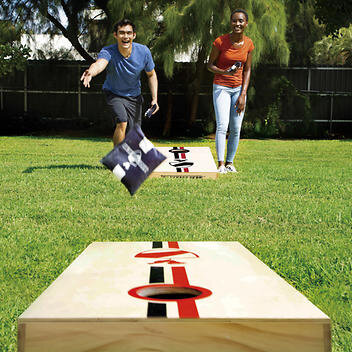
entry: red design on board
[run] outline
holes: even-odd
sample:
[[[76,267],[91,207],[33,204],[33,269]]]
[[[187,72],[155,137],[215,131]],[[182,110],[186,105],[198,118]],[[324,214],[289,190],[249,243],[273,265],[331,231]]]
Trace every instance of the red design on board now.
[[[179,248],[178,242],[173,242],[170,241],[168,242],[169,248]]]
[[[190,254],[198,258],[199,256],[195,253],[184,250],[179,249],[177,250],[165,250],[163,251],[159,249],[155,250],[149,250],[141,252],[134,256],[137,258],[163,258],[168,257],[168,258],[185,254]]]
[[[212,294],[211,290],[196,286],[191,286],[189,282],[186,270],[184,266],[171,266],[173,280],[173,284],[154,284],[133,288],[127,293],[136,298],[157,302],[167,302],[172,301],[177,302],[179,315],[180,318],[191,318],[196,319],[200,317],[198,311],[195,300],[205,298]],[[163,249],[159,248],[138,253],[134,258],[165,258],[167,259],[157,260],[150,264],[161,264],[166,263],[170,265],[186,264],[173,260],[171,257],[187,254],[190,254],[195,257],[199,258],[198,254],[192,252],[180,249],[177,241],[170,241],[168,244],[169,249]],[[160,296],[156,298],[151,295],[144,293],[154,288],[154,291],[159,289],[163,290],[168,288],[173,289],[175,288],[197,290],[199,294],[193,297],[168,299]]]
[[[199,314],[196,305],[194,297],[193,299],[185,300],[179,300],[177,301],[179,313],[180,318],[199,318]],[[190,287],[186,271],[184,267],[172,267],[172,272],[174,283],[177,286],[186,287]]]
[[[154,264],[159,264],[166,263],[171,265],[175,264],[174,265],[180,264],[184,264],[186,263],[182,262],[175,261],[171,259],[166,259],[168,260],[158,260],[151,263],[147,263],[151,265]]]

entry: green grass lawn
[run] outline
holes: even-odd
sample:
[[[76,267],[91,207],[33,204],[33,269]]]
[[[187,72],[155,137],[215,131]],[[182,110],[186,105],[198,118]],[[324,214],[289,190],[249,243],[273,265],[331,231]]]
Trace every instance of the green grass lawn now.
[[[0,270],[0,351],[16,351],[17,318],[56,277],[93,241],[239,241],[265,263],[306,296],[332,319],[332,343],[334,352],[352,351],[352,212],[352,141],[270,140],[241,140],[236,160],[237,174],[223,175],[216,180],[188,179],[148,179],[133,197],[111,173],[98,162],[113,147],[108,139],[20,137],[0,137]],[[156,145],[210,146],[215,157],[214,140],[198,140],[188,141],[154,141]]]

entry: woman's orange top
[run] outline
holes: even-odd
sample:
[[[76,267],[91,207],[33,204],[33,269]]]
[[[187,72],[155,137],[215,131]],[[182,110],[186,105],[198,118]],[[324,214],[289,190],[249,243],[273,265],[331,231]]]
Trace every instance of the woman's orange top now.
[[[251,39],[247,36],[243,36],[244,42],[242,46],[238,48],[234,48],[230,38],[230,34],[225,34],[215,39],[213,45],[219,49],[220,53],[216,63],[216,67],[223,69],[227,69],[231,67],[235,62],[240,61],[242,64],[241,68],[237,70],[236,74],[234,76],[218,74],[215,74],[213,83],[219,85],[230,87],[237,87],[242,85],[243,75],[243,69],[247,60],[248,53],[254,49],[254,45]]]

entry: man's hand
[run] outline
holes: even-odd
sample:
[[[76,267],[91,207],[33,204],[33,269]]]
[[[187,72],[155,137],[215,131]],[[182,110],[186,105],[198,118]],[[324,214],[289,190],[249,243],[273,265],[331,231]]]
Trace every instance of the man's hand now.
[[[156,108],[152,114],[153,115],[159,110],[159,106],[157,100],[155,99],[151,101],[151,103],[150,107],[152,107],[155,103],[156,107]]]
[[[152,113],[155,114],[159,109],[158,103],[157,101],[158,83],[157,76],[155,70],[153,69],[152,71],[148,72],[146,72],[148,80],[148,83],[150,90],[152,98],[151,104],[150,107],[152,107],[155,103],[156,107],[156,108],[154,112]]]
[[[85,70],[81,77],[81,81],[83,81],[83,85],[86,87],[90,88],[90,82],[92,78],[100,73],[105,69],[108,64],[108,61],[105,59],[98,59],[96,62],[91,65],[90,66],[87,70]]]
[[[92,76],[88,69],[86,70],[85,70],[81,77],[81,81],[83,81],[83,85],[86,87],[90,88],[90,82],[92,78]]]

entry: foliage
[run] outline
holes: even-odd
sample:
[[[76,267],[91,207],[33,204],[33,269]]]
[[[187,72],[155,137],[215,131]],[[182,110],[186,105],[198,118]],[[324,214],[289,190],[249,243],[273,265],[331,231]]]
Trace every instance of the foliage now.
[[[309,97],[298,91],[290,81],[284,76],[278,74],[274,69],[270,69],[270,75],[268,75],[268,69],[260,65],[256,71],[252,84],[252,90],[256,92],[249,92],[249,100],[248,109],[243,127],[244,133],[248,136],[273,137],[282,136],[288,136],[294,132],[290,130],[290,124],[285,123],[285,120],[303,119],[303,124],[299,131],[295,131],[295,136],[308,136],[312,133],[311,109]]]
[[[314,44],[312,55],[312,62],[317,65],[342,66],[352,66],[352,24],[347,28],[341,28],[338,33],[336,37],[332,35],[327,36],[322,39]]]
[[[166,75],[171,77],[173,73],[175,56],[180,53],[191,51],[194,60],[203,63],[210,51],[213,40],[218,36],[230,31],[230,13],[235,8],[245,8],[249,15],[249,25],[246,33],[254,42],[256,48],[254,52],[253,62],[254,66],[260,62],[282,64],[288,64],[289,50],[285,38],[286,22],[285,8],[281,0],[271,0],[264,3],[259,0],[242,0],[234,2],[229,0],[221,0],[187,1],[177,0],[169,3],[162,11],[163,24],[161,35],[155,40],[155,53],[161,59]]]
[[[20,29],[15,27],[10,21],[0,20],[0,44],[4,44],[12,42],[17,41],[20,39]]]
[[[337,1],[333,0],[315,0],[315,12],[319,22],[326,25],[326,34],[329,35],[337,36],[339,29],[343,27],[348,27],[352,22],[352,0],[341,0]]]
[[[195,124],[199,102],[199,92],[205,76],[207,58],[213,41],[216,37],[230,31],[230,13],[235,8],[245,8],[248,12],[250,20],[247,35],[254,41],[255,47],[253,62],[254,66],[260,62],[287,65],[289,57],[289,50],[285,39],[286,21],[285,7],[282,0],[269,0],[265,6],[261,0],[239,0],[235,2],[228,0],[204,0],[200,1],[190,0],[156,1],[153,8],[148,1],[142,9],[140,1],[135,1],[133,5],[120,0],[110,0],[110,12],[121,15],[132,14],[132,9],[137,8],[136,20],[147,17],[140,14],[148,14],[150,20],[146,25],[146,33],[151,33],[151,46],[155,60],[162,65],[166,77],[171,78],[174,73],[176,56],[183,53],[190,54],[194,64],[189,76],[184,80],[184,91],[187,92],[188,122],[186,128],[197,128]],[[164,129],[164,135],[169,135],[168,127],[170,123],[170,117]],[[167,111],[172,112],[172,98]],[[171,82],[168,89],[171,93],[173,88]]]
[[[0,9],[4,16],[13,22],[19,22],[23,24],[23,28],[28,32],[57,34],[61,32],[72,44],[82,57],[89,62],[95,61],[86,50],[87,43],[81,42],[80,38],[83,34],[88,32],[88,27],[86,11],[90,9],[93,3],[98,5],[101,9],[106,10],[107,0],[98,0],[94,1],[88,0],[41,0],[37,1],[31,0],[15,0],[13,1],[5,0],[0,3]],[[65,18],[62,18],[61,14],[64,14]]]
[[[148,179],[133,198],[116,178],[97,161],[113,147],[111,141],[106,139],[93,139],[34,137],[0,137],[0,175],[2,191],[0,195],[0,252],[3,258],[0,262],[0,351],[5,352],[16,352],[17,318],[92,241],[238,241],[250,250],[261,260],[301,292],[332,319],[332,346],[334,352],[352,351],[351,279],[352,263],[351,231],[352,175],[351,153],[352,141],[262,140],[241,140],[235,166],[241,171],[235,175],[225,175],[215,180],[173,179]],[[215,144],[213,140],[183,140],[181,145],[210,147],[215,157]],[[157,145],[170,146],[181,142],[169,140]]]
[[[170,77],[173,71],[174,58],[177,53],[188,51],[193,48],[194,57],[197,58],[201,52],[203,61],[210,49],[212,40],[217,36],[229,30],[229,18],[231,10],[235,7],[246,8],[249,13],[251,24],[248,29],[248,35],[252,37],[256,45],[254,64],[261,61],[283,64],[287,63],[289,53],[285,39],[286,21],[285,10],[282,0],[271,0],[265,5],[259,0],[238,0],[235,4],[229,0],[219,1],[215,0],[193,1],[178,0],[168,1],[136,0],[132,2],[121,0],[42,0],[38,1],[28,0],[4,0],[0,5],[2,11],[6,17],[11,18],[13,22],[19,19],[24,25],[25,29],[45,33],[61,33],[68,38],[85,60],[92,61],[83,44],[79,40],[80,35],[87,32],[87,24],[84,18],[85,10],[89,9],[94,5],[102,9],[108,17],[108,22],[104,24],[110,27],[112,22],[122,18],[127,17],[134,21],[140,29],[138,33],[138,41],[148,44],[155,42],[155,55],[161,58],[166,73]],[[67,25],[60,17],[60,11],[66,15]]]
[[[29,56],[29,49],[19,43],[20,33],[20,29],[14,26],[8,21],[0,21],[0,77],[6,75],[10,73],[15,69],[19,70],[23,70],[25,67],[27,59]]]
[[[288,20],[287,27],[287,39],[290,49],[290,66],[306,66],[311,64],[309,52],[311,53],[314,43],[322,38],[324,33],[324,26],[318,23],[318,21],[315,16],[315,0],[307,0],[303,1],[291,0],[286,0],[286,7]]]
[[[29,49],[22,45],[17,43],[9,43],[5,44],[0,44],[0,77],[6,75],[10,73],[14,70],[24,70],[28,58],[30,53]]]
[[[164,0],[159,1],[151,0],[136,0],[132,1],[118,0],[110,0],[108,4],[109,13],[111,14],[111,19],[112,23],[116,22],[124,18],[130,19],[136,26],[137,37],[135,41],[150,46],[158,30],[158,15],[160,12],[160,6],[162,6]],[[116,42],[111,33],[109,38],[109,42],[112,43]]]

